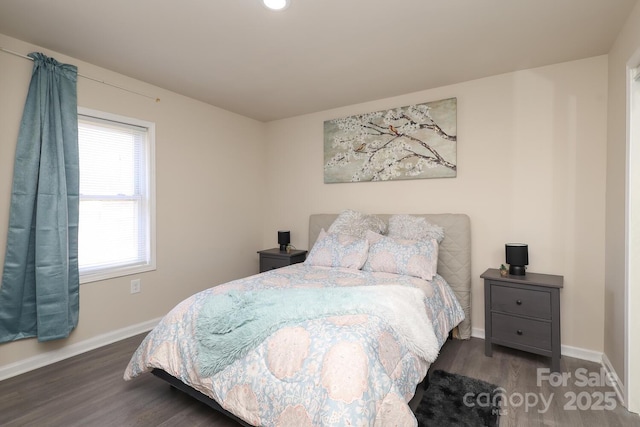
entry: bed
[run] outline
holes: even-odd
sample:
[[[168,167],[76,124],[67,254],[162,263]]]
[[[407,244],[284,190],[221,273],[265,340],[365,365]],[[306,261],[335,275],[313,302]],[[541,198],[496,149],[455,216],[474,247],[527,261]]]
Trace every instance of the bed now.
[[[171,310],[143,341],[133,355],[124,376],[127,381],[148,371],[245,425],[280,426],[417,425],[408,404],[448,336],[465,339],[470,337],[470,219],[464,214],[428,214],[410,216],[441,228],[445,236],[438,245],[431,241],[416,246],[414,241],[384,235],[385,230],[368,230],[366,236],[336,232],[335,225],[346,216],[336,214],[314,214],[309,219],[309,242],[315,242],[307,261],[216,286],[191,296]],[[392,266],[376,249],[388,249],[389,244],[420,251],[430,262],[398,264]],[[364,215],[388,225],[397,215]]]

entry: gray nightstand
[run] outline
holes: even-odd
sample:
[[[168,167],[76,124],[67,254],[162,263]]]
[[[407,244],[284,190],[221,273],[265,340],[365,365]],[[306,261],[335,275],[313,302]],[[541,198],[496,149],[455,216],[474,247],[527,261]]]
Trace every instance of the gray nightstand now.
[[[558,373],[560,366],[561,347],[560,330],[560,290],[563,286],[563,276],[529,273],[523,276],[509,275],[503,278],[497,269],[487,269],[480,277],[484,279],[485,293],[485,355],[492,357],[492,343],[550,357],[552,370]]]
[[[267,271],[298,263],[304,262],[306,257],[307,251],[305,250],[292,250],[288,253],[285,251],[280,251],[278,248],[257,251],[260,256],[260,273]]]

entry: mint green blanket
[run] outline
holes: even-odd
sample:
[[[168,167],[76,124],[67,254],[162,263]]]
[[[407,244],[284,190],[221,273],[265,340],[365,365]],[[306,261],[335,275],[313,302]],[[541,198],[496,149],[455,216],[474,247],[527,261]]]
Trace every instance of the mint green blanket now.
[[[198,362],[200,374],[207,377],[213,375],[249,352],[280,328],[313,319],[346,314],[364,314],[378,316],[390,325],[396,332],[401,342],[417,355],[429,362],[434,362],[439,350],[436,337],[424,307],[424,293],[417,288],[389,285],[376,285],[339,288],[302,288],[272,289],[257,291],[241,291],[233,290],[225,294],[212,296],[204,303],[197,319],[195,332],[198,345]]]

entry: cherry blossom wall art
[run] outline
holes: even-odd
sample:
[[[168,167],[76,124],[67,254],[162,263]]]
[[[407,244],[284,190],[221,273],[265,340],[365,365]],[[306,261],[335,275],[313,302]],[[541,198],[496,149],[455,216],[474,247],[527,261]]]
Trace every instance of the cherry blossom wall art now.
[[[332,183],[456,177],[457,169],[456,149],[457,145],[457,98],[451,98],[442,100],[330,120],[324,122],[324,183]]]

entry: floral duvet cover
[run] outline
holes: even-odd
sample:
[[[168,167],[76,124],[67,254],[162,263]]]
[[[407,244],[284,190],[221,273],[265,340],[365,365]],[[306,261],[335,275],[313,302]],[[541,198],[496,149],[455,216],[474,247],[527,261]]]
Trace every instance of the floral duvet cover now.
[[[424,328],[432,328],[439,348],[445,342],[449,331],[464,318],[464,314],[451,289],[442,277],[436,275],[431,282],[409,276],[341,268],[319,267],[297,264],[213,287],[191,296],[171,310],[143,341],[132,357],[123,377],[128,380],[157,367],[218,402],[223,408],[254,426],[416,426],[417,422],[407,403],[413,397],[416,387],[425,376],[430,363],[412,352],[389,321],[380,316],[368,314],[349,314],[316,318],[280,328],[246,354],[211,376],[201,376],[198,364],[199,345],[195,335],[200,310],[209,299],[233,290],[251,291],[283,288],[371,286],[377,285],[406,286],[422,289],[424,296],[424,305],[430,324],[425,324]]]

